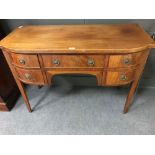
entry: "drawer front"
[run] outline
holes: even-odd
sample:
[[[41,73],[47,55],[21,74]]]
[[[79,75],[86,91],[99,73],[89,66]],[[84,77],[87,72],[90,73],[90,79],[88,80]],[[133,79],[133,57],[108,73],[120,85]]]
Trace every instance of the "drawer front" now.
[[[40,68],[40,67],[37,55],[33,55],[21,54],[11,54],[13,60],[13,64],[20,67],[36,68]]]
[[[148,55],[148,51],[144,51],[144,52],[135,53],[133,54],[117,55],[110,55],[109,60],[108,67],[110,68],[114,68],[121,67],[119,68],[124,67],[129,67],[143,63]]]
[[[95,67],[104,67],[104,56],[100,55],[75,55],[77,56],[73,55],[42,55],[43,63],[45,68],[60,68],[58,67],[63,68],[69,68],[84,67],[88,68]]]
[[[109,86],[108,85],[112,86],[119,85],[127,84],[134,80],[134,78],[135,70],[131,70],[127,71],[117,71],[119,72],[115,71],[107,71],[106,80],[105,85]]]
[[[19,79],[26,83],[29,83],[32,84],[30,83],[35,84],[44,84],[44,81],[42,73],[40,70],[31,70],[19,69],[15,68],[16,71],[18,75]]]

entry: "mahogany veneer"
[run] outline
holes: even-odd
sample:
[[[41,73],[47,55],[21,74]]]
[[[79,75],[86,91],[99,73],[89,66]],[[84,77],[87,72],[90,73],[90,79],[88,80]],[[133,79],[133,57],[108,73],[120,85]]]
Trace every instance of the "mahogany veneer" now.
[[[29,112],[31,112],[31,108],[25,91],[22,83],[40,85],[52,84],[53,76],[60,74],[88,74],[96,76],[98,86],[118,86],[132,83],[124,108],[124,113],[127,112],[141,75],[151,48],[155,47],[155,44],[151,38],[146,34],[142,28],[135,24],[121,24],[119,25],[79,25],[57,26],[59,25],[51,26],[28,26],[20,27],[15,30],[0,42],[1,47],[14,77],[24,99]]]

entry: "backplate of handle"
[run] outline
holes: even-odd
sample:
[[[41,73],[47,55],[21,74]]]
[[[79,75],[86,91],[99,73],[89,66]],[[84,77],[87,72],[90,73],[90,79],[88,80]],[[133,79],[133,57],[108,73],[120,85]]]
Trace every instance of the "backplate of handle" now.
[[[23,59],[19,59],[19,63],[24,65],[25,64],[25,60]]]
[[[120,80],[124,81],[128,78],[125,76],[127,75],[121,74],[119,78],[120,78]]]
[[[127,65],[130,64],[130,60],[127,58],[126,57],[123,61],[123,63]]]
[[[94,65],[95,63],[93,59],[88,59],[87,64],[90,65]]]
[[[60,63],[61,62],[57,59],[54,59],[53,61],[52,59],[52,63],[56,65],[59,65]]]

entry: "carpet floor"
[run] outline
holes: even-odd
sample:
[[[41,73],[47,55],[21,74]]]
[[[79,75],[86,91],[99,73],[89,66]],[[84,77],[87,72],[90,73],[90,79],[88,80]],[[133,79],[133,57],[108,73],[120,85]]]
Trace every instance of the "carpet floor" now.
[[[155,134],[155,89],[151,88],[143,88],[139,89],[134,99],[134,102],[127,114],[123,114],[122,112],[128,89],[127,87],[116,88],[116,87],[107,88],[103,87],[82,87],[60,86],[48,87],[50,86],[43,87],[40,89],[34,86],[31,86],[26,88],[27,93],[32,107],[34,111],[31,113],[28,112],[23,101],[22,97],[20,96],[15,106],[11,112],[0,112],[0,134],[34,135],[39,134],[66,135],[101,135],[132,135]]]

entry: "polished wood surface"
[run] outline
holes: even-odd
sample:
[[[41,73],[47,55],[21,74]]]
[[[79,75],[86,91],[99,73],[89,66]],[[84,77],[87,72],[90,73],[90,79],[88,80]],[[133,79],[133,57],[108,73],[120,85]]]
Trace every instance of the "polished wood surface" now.
[[[43,73],[39,70],[33,70],[23,69],[15,68],[16,71],[19,79],[25,83],[27,83],[39,85],[43,85],[44,84],[44,80],[42,74]]]
[[[33,26],[26,26],[18,28],[1,41],[1,46],[16,52],[23,53],[35,53],[36,51],[39,53],[51,52],[56,53],[84,53],[88,51],[91,53],[117,53],[134,52],[147,49],[153,42],[151,38],[145,33],[143,29],[136,24],[108,24],[106,25],[67,25]]]
[[[25,102],[25,104],[29,112],[33,112],[32,111],[27,95],[26,92],[25,92],[23,84],[18,77],[17,72],[16,74],[15,68],[12,66],[11,61],[12,63],[11,57],[7,51],[4,52],[3,50],[4,55],[12,72],[14,78],[16,82],[16,84],[17,84],[20,91]]]
[[[11,54],[13,61],[12,59],[12,63],[16,66],[21,67],[27,68],[25,67],[32,68],[40,68],[40,66],[38,60],[37,55],[33,55],[19,54]]]
[[[100,55],[75,55],[77,56],[73,55],[51,55],[47,54],[49,55],[41,55],[43,60],[44,66],[46,68],[87,68],[98,67],[103,68],[105,63],[104,60],[104,56]]]
[[[125,69],[127,70],[124,69],[123,71],[107,71],[106,81],[105,85],[110,86],[127,84],[134,80],[135,76],[134,78],[135,70],[129,70]]]
[[[98,86],[117,86],[131,84],[131,85],[124,109],[124,113],[127,112],[130,105],[139,80],[142,73],[149,54],[149,49],[155,45],[151,38],[146,34],[142,28],[135,24],[121,24],[119,25],[81,25],[59,26],[25,26],[21,28],[18,28],[1,41],[0,44],[7,61],[14,77],[20,90],[27,107],[30,112],[32,111],[25,91],[22,83],[38,85],[38,86],[47,85],[53,85],[53,76],[63,74],[82,74],[96,76]]]
[[[147,51],[144,51],[140,52],[132,54],[116,55],[111,55],[109,59],[109,62],[108,67],[111,68],[127,67],[132,67],[139,64],[143,63],[144,60],[148,53]]]
[[[139,82],[141,76],[145,65],[149,54],[149,50],[145,53],[148,54],[144,56],[144,60],[140,65],[140,66],[137,71],[136,70],[134,77],[136,78],[132,81],[131,86],[131,88],[130,89],[127,97],[126,100],[124,108],[124,111],[122,112],[127,113],[130,105],[131,105],[133,97]]]

